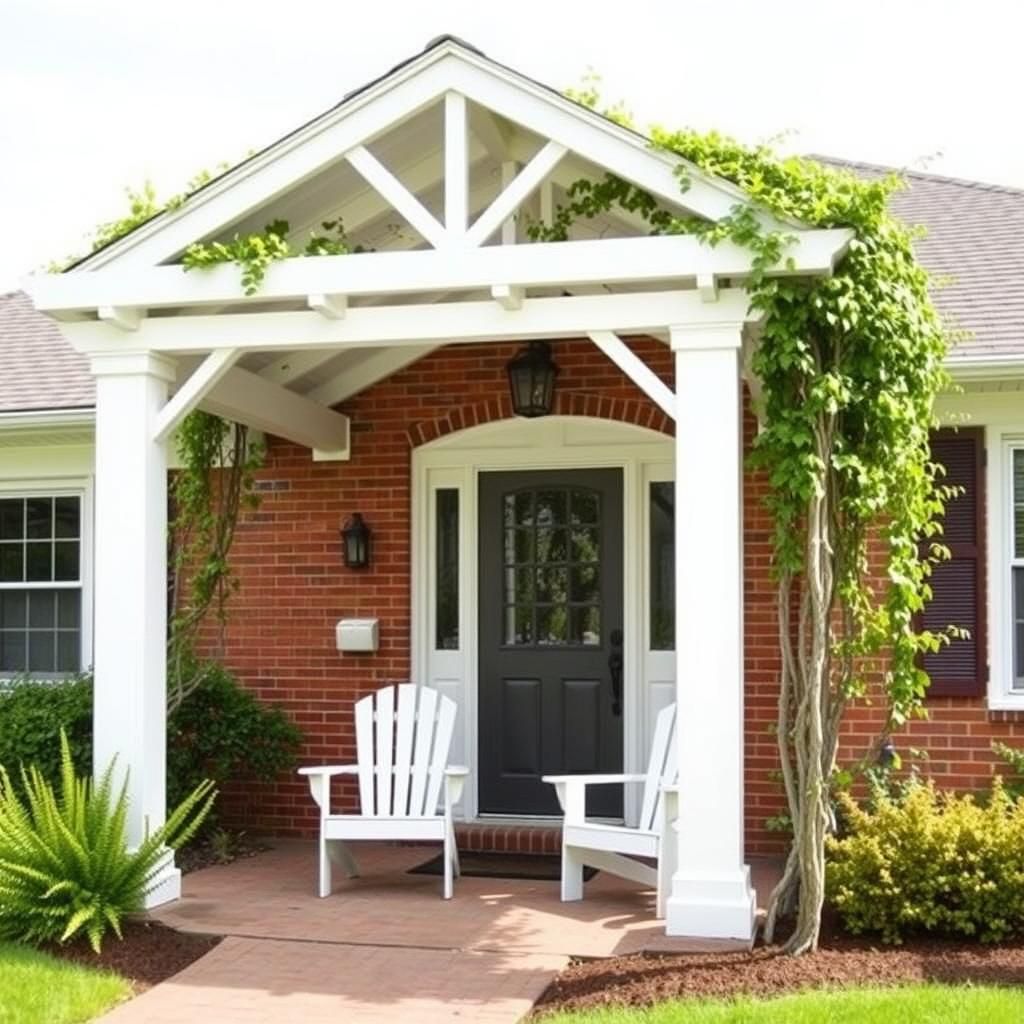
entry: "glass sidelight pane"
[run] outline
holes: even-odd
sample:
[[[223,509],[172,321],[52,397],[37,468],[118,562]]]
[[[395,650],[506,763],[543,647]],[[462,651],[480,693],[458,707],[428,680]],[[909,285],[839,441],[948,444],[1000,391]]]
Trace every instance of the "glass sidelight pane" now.
[[[457,650],[459,646],[459,491],[453,487],[436,491],[436,591],[435,595],[436,623],[435,647],[440,650]]]
[[[652,650],[673,650],[675,643],[675,576],[674,483],[660,481],[651,483],[649,492],[650,504],[650,641]]]

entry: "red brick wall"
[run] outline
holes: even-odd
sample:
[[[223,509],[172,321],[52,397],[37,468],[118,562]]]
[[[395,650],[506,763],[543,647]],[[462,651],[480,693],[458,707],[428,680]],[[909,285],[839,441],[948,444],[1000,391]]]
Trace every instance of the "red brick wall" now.
[[[355,757],[351,702],[386,682],[409,677],[410,579],[410,472],[412,447],[459,429],[510,416],[504,365],[518,348],[510,345],[468,345],[443,348],[358,396],[342,408],[353,420],[353,459],[346,463],[313,463],[306,450],[272,438],[264,467],[258,475],[263,504],[246,516],[238,532],[233,559],[242,586],[232,603],[224,660],[262,699],[281,704],[306,732],[303,762],[338,763]],[[778,673],[774,596],[770,572],[770,524],[761,502],[766,484],[761,476],[748,473],[745,486],[746,755],[746,828],[750,853],[780,850],[781,838],[764,830],[764,819],[782,809],[781,789],[771,775],[777,764],[774,723]],[[993,720],[980,701],[943,699],[931,702],[932,720],[911,725],[897,745],[926,747],[930,753],[930,769],[942,785],[969,789],[985,785],[992,771],[991,740],[1024,741],[1024,722]],[[558,341],[553,348],[560,368],[557,412],[629,421],[669,433],[672,425],[589,341]],[[314,825],[313,805],[304,784],[287,778],[269,786],[238,788],[226,795],[226,807],[251,830],[309,834]],[[334,648],[333,625],[340,617],[366,615],[380,619],[381,649],[373,656],[340,656]],[[362,511],[373,531],[373,565],[365,572],[347,571],[341,564],[339,528],[352,511]],[[843,758],[857,757],[876,734],[881,708],[855,707],[844,732]],[[662,344],[642,338],[630,344],[671,385],[671,356]],[[748,447],[757,428],[749,413],[744,424]]]

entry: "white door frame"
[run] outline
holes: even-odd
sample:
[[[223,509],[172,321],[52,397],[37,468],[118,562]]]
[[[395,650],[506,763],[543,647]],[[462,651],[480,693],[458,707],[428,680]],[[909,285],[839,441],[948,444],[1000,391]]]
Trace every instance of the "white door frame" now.
[[[672,479],[674,441],[669,436],[634,425],[589,417],[552,416],[533,420],[505,420],[460,431],[415,449],[412,456],[411,578],[411,665],[413,678],[442,690],[458,702],[459,716],[451,760],[463,760],[471,771],[462,802],[462,817],[471,821],[479,817],[477,772],[478,677],[478,475],[487,471],[616,468],[623,472],[623,622],[625,657],[623,694],[624,770],[642,770],[649,741],[647,722],[658,709],[652,705],[651,684],[666,681],[675,691],[673,652],[649,652],[648,486],[651,481]],[[435,650],[435,491],[450,488],[459,491],[459,650]],[[627,792],[626,816],[629,821],[636,814],[635,797]]]

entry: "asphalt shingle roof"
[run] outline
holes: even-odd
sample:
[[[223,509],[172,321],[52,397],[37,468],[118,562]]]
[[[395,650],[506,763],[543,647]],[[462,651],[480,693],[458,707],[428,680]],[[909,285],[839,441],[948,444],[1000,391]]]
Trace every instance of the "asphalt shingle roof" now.
[[[77,353],[63,337],[56,323],[46,316],[36,311],[27,295],[21,291],[0,295],[0,413],[23,411],[88,408],[95,404],[95,387],[86,359]]]
[[[966,333],[957,340],[952,359],[986,356],[1024,356],[1024,190],[913,171],[903,171],[908,188],[893,194],[890,204],[893,213],[909,224],[923,226],[927,234],[916,243],[918,258],[934,277],[933,299],[949,327]],[[872,178],[890,172],[893,168],[816,156],[820,161],[846,168]]]

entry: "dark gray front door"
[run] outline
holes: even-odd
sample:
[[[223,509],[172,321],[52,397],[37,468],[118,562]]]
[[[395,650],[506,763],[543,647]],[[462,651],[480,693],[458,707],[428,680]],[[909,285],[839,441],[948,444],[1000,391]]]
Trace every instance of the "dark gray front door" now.
[[[479,802],[482,813],[559,814],[554,788],[540,781],[543,774],[622,772],[622,674],[623,546],[622,473],[616,469],[482,473],[479,481]],[[592,815],[622,817],[622,787],[596,787],[586,810]]]

